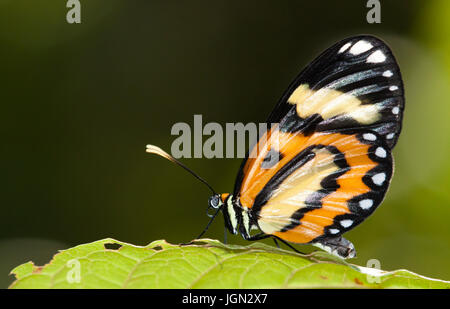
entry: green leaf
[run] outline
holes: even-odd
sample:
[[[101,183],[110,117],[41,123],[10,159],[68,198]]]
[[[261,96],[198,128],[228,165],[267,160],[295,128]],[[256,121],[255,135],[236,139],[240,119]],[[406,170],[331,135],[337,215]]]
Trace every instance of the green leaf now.
[[[11,271],[17,279],[9,288],[450,288],[450,282],[423,277],[405,270],[387,272],[355,266],[324,252],[318,252],[308,255],[303,255],[269,246],[262,243],[254,243],[248,246],[225,245],[215,240],[206,239],[198,240],[190,245],[174,245],[161,240],[155,241],[144,247],[136,246],[108,238],[61,251],[45,266],[37,267],[31,262],[20,265]]]

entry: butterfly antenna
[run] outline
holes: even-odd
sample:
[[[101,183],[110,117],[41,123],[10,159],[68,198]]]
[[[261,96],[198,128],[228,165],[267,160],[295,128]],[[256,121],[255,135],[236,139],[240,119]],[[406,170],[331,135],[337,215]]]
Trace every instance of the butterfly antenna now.
[[[160,148],[156,146],[152,145],[147,145],[146,148],[146,152],[155,154],[165,158],[174,163],[178,165],[187,171],[204,184],[212,191],[213,195],[217,194],[215,190],[202,178],[190,169],[188,167]]]
[[[196,239],[200,239],[207,231],[209,228],[211,224],[214,220],[215,218],[221,210],[221,208],[218,208],[214,214],[215,215],[212,215],[210,220],[204,229],[200,234],[200,235],[196,237]]]

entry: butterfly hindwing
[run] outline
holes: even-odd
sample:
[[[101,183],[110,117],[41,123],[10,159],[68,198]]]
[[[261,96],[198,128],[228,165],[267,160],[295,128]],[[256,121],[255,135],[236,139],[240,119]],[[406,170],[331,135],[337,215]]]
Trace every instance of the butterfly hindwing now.
[[[392,160],[386,144],[378,134],[367,131],[354,134],[349,134],[317,132],[306,137],[298,137],[304,139],[305,148],[273,176],[256,198],[251,211],[257,219],[258,225],[264,233],[275,235],[283,239],[297,243],[316,242],[325,237],[333,237],[338,236],[356,226],[372,213],[381,202],[387,190],[392,174]]]

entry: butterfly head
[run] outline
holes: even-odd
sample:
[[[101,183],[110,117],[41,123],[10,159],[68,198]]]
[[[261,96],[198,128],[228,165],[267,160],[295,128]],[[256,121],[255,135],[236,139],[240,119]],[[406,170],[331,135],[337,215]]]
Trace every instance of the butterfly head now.
[[[232,195],[227,193],[219,194],[214,193],[208,200],[207,214],[211,219],[210,223],[217,215],[221,210],[225,218],[224,219],[226,228],[233,234],[238,234],[237,226],[237,222],[235,213],[234,208]],[[208,212],[213,208],[213,213]]]
[[[208,200],[208,209],[219,209],[224,203],[224,201],[222,199],[220,194],[213,194]]]

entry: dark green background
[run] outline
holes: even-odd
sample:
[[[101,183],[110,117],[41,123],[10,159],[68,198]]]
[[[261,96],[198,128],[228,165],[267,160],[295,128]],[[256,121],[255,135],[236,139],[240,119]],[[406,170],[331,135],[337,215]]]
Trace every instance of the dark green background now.
[[[47,262],[56,250],[108,237],[140,245],[162,238],[175,243],[188,241],[199,233],[207,222],[205,211],[209,191],[184,171],[159,158],[145,154],[145,144],[152,143],[169,150],[174,137],[169,134],[172,124],[182,121],[192,124],[194,114],[203,114],[203,122],[263,122],[295,74],[321,51],[340,39],[362,33],[377,35],[389,43],[398,59],[404,77],[406,93],[406,108],[403,133],[395,150],[396,169],[391,188],[384,203],[366,222],[346,235],[356,246],[358,253],[355,263],[365,266],[369,259],[378,259],[385,270],[405,268],[425,275],[449,280],[450,204],[450,120],[450,2],[445,0],[431,1],[382,1],[382,24],[366,23],[366,1],[149,1],[82,0],[82,24],[66,23],[66,1],[0,0],[0,86],[2,138],[1,165],[0,283],[4,288],[13,279],[7,275],[13,267],[31,259],[39,264]],[[232,190],[240,159],[183,159],[185,163],[204,177],[221,193]],[[223,225],[220,218],[212,227],[207,237],[223,239]],[[246,243],[239,237],[229,236],[230,243]]]

